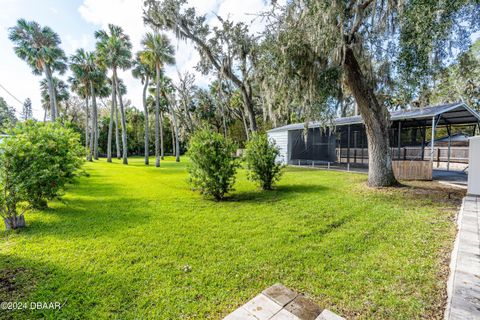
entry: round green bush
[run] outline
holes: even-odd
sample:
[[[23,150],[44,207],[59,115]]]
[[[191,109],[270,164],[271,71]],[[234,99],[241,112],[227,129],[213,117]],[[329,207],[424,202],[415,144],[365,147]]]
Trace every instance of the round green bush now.
[[[282,165],[276,162],[277,158],[280,154],[279,148],[275,144],[274,140],[269,140],[266,134],[254,134],[247,143],[245,153],[245,159],[248,171],[248,175],[249,179],[255,182],[264,190],[271,190],[275,182],[279,180],[282,174]]]
[[[196,132],[191,138],[189,142],[188,155],[191,160],[188,170],[190,174],[190,182],[194,188],[199,190],[204,195],[208,197],[212,197],[216,200],[222,200],[227,193],[232,190],[235,182],[235,175],[239,164],[234,155],[237,146],[229,140],[224,138],[221,134],[215,132],[208,128],[204,128]]]
[[[7,138],[4,138],[0,144],[0,183],[3,188],[10,188],[3,194],[11,194],[2,201],[7,204],[15,196],[16,201],[26,201],[34,208],[45,208],[48,200],[59,196],[66,183],[72,181],[77,170],[82,166],[85,149],[81,146],[79,134],[57,123],[41,123],[33,121],[18,124]]]

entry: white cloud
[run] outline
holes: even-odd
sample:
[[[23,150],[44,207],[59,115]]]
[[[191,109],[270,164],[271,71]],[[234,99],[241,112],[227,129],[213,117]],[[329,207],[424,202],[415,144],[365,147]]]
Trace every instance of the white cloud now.
[[[82,33],[80,37],[75,37],[70,34],[69,34],[64,37],[63,41],[64,49],[67,55],[71,55],[72,54],[79,48],[83,48],[86,50],[94,50],[95,46],[94,36],[89,34],[83,34]]]
[[[51,12],[52,13],[56,15],[59,13],[59,10],[55,7],[51,7],[49,8]]]
[[[226,0],[221,3],[218,12],[219,16],[225,19],[227,18],[235,22],[243,22],[250,26],[248,31],[253,34],[259,33],[264,30],[265,24],[259,16],[257,15],[263,12],[268,8],[268,4],[263,0],[244,0],[240,1],[236,0]]]
[[[212,13],[217,11],[218,8],[222,1],[220,0],[194,0],[196,1],[191,1],[190,0],[189,5],[195,7],[197,14],[202,15],[208,15]]]
[[[142,15],[143,14],[142,1],[134,0],[104,0],[100,1],[96,0],[85,0],[78,10],[83,19],[88,22],[93,24],[98,25],[102,28],[106,28],[110,23],[121,26],[130,37],[135,50],[138,50],[140,46],[140,41],[145,31]]]

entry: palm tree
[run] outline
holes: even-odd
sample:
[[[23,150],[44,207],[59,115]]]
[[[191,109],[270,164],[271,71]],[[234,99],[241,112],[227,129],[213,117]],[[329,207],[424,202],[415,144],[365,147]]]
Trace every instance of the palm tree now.
[[[95,93],[97,98],[102,98],[100,99],[108,98],[111,94],[112,89],[107,77],[106,73],[103,73],[102,76],[97,79],[94,83]],[[95,160],[98,160],[98,147],[100,130],[99,129],[98,117],[97,116],[96,126],[97,136],[95,141],[94,148]]]
[[[155,70],[156,84],[155,101],[156,99],[155,112],[155,145],[156,167],[160,167],[159,140],[159,131],[161,130],[160,136],[161,140],[161,157],[163,160],[163,123],[159,124],[160,118],[160,89],[161,73],[162,69],[165,64],[175,64],[174,49],[166,35],[158,33],[153,33],[147,32],[142,41],[144,49],[140,55],[140,60]]]
[[[98,116],[97,101],[96,101],[98,89],[101,87],[105,80],[105,69],[99,66],[96,62],[96,58],[94,52],[87,52],[83,49],[78,49],[70,59],[71,61],[70,68],[74,75],[83,86],[83,90],[87,91],[86,95],[87,99],[87,122],[88,120],[88,96],[90,96],[92,100],[92,112],[91,123],[92,133],[90,136],[90,151],[89,160],[92,161],[92,156],[96,159],[98,159],[98,138],[99,134],[98,129]]]
[[[107,151],[108,157],[107,161],[111,162],[111,149],[112,131],[113,123],[115,98],[118,94],[119,99],[121,119],[122,129],[123,164],[128,164],[127,151],[127,138],[125,112],[119,89],[119,81],[117,73],[118,68],[124,70],[129,68],[131,64],[131,53],[132,45],[128,36],[123,31],[121,27],[110,24],[108,26],[108,31],[100,30],[95,32],[95,37],[98,41],[96,46],[99,60],[102,64],[112,70],[112,106],[110,122],[109,126]]]
[[[116,149],[117,159],[121,159],[121,153],[120,142],[118,126],[119,119],[118,118],[118,107],[117,99],[115,99],[115,112],[114,119],[115,137]],[[115,91],[117,92],[117,96],[121,99],[127,92],[126,86],[124,83],[122,79],[118,79],[118,84],[119,90]],[[122,102],[123,104],[123,99]]]
[[[113,127],[115,131],[115,150],[117,155],[117,159],[122,159],[121,151],[119,134],[118,125],[118,107],[117,109],[118,102],[117,95],[117,90],[115,90],[116,94],[115,95],[115,100],[110,101],[114,116],[113,119]],[[112,93],[113,88],[112,79],[106,79],[105,84],[108,92],[107,96],[101,96],[105,98]],[[126,95],[126,87],[122,80],[118,78],[120,91],[120,96]]]
[[[147,64],[143,63],[140,58],[142,52],[138,52],[136,60],[134,62],[134,67],[132,70],[132,74],[136,79],[141,79],[143,86],[144,84],[143,91],[143,105],[145,117],[145,129],[144,148],[145,164],[148,165],[149,163],[149,122],[147,100],[147,92],[149,84],[150,79],[153,74],[151,67]]]
[[[61,75],[65,72],[67,59],[63,50],[59,47],[61,41],[57,33],[47,26],[41,27],[36,21],[27,21],[24,19],[18,19],[16,26],[9,29],[9,39],[15,44],[14,49],[18,57],[25,61],[32,69],[34,74],[39,75],[45,74],[46,80],[48,85],[49,99],[52,121],[55,121],[58,113],[57,102],[57,96],[55,95],[53,79],[53,72],[58,71]]]
[[[74,73],[75,74],[67,79],[70,84],[71,91],[77,94],[80,98],[85,100],[85,149],[89,149],[89,91],[88,86],[83,79]],[[87,160],[92,161],[91,157],[92,153],[91,150],[87,155]]]
[[[50,112],[53,122],[53,115],[54,113],[51,107],[50,101],[51,103],[50,85],[53,84],[53,93],[56,97],[56,101],[57,107],[63,102],[69,99],[70,95],[69,94],[68,85],[63,81],[58,78],[54,77],[49,82],[46,78],[40,81],[41,104],[45,111],[44,116],[44,121],[46,121],[47,113]],[[57,108],[57,117],[59,112],[59,108]]]

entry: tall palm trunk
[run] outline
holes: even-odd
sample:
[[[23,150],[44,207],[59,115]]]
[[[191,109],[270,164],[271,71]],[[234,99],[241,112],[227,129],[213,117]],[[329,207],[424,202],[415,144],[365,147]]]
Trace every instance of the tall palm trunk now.
[[[174,119],[175,125],[174,123],[175,133],[175,152],[176,162],[180,162],[180,153],[179,136],[179,130],[178,125],[176,119]],[[175,115],[174,118],[176,117]]]
[[[160,150],[159,133],[160,129],[159,120],[160,117],[159,112],[160,107],[159,104],[159,98],[160,76],[160,67],[158,64],[156,67],[156,79],[155,100],[155,151],[156,163],[156,167],[160,167]]]
[[[172,116],[172,120],[174,129],[175,136],[174,138],[175,142],[175,146],[174,151],[176,159],[176,162],[180,162],[180,157],[179,138],[179,134],[177,118],[174,110],[173,107],[172,103],[168,102],[167,102]],[[166,101],[168,101],[167,98]]]
[[[123,164],[128,164],[128,157],[127,150],[128,152],[127,142],[127,138],[125,112],[122,98],[118,81],[117,72],[116,74],[116,70],[114,67],[113,72],[115,83],[117,94],[119,100],[120,110],[121,119],[122,131],[122,144]]]
[[[116,89],[113,75],[112,78],[112,99],[111,103],[112,103],[110,115],[109,127],[108,131],[107,150],[107,162],[112,162],[112,141],[113,129],[114,111],[116,107]]]
[[[116,99],[115,116],[114,120],[115,130],[115,135],[116,149],[117,159],[121,159],[121,154],[120,141],[118,124],[119,120],[118,115],[118,106],[117,101]]]
[[[172,127],[171,133],[172,145],[172,150],[173,152],[171,153],[175,155],[176,154],[175,141],[174,131]]]
[[[373,187],[380,187],[391,186],[397,183],[393,173],[391,152],[389,138],[389,115],[387,109],[381,106],[362,72],[354,53],[352,49],[347,47],[345,54],[345,67],[347,83],[355,99],[364,122],[367,135],[369,161],[368,184]]]
[[[92,100],[92,108],[91,125],[91,129],[92,131],[90,136],[89,145],[89,161],[93,161],[92,159],[94,155],[94,145],[95,131],[94,126],[93,103],[93,95],[91,96]],[[90,89],[92,89],[92,87],[90,84]]]
[[[145,160],[145,165],[149,165],[149,119],[148,115],[147,96],[147,91],[149,83],[149,77],[150,76],[146,75],[145,80],[145,82],[143,90],[143,104],[145,116],[145,136],[144,140],[145,144],[144,150]]]
[[[85,129],[85,148],[88,149],[89,149],[89,99],[88,94],[85,99],[86,116]],[[91,152],[90,149],[87,155],[87,160],[89,161],[93,160],[91,158]]]
[[[50,103],[51,117],[52,122],[56,121],[57,113],[57,109],[56,96],[54,88],[52,72],[49,64],[45,64],[45,69],[47,82],[48,86]]]
[[[97,109],[96,96],[93,84],[94,83],[90,81],[90,89],[92,100],[92,118],[91,116],[92,131],[90,139],[90,147],[91,157],[93,153],[94,160],[98,160],[98,139],[97,118]]]
[[[160,111],[160,120],[159,118],[160,126],[160,155],[162,160],[164,160],[164,135],[163,124],[163,120],[164,116],[162,111]]]
[[[94,122],[94,128],[95,132],[94,139],[94,159],[97,160],[99,159],[98,143],[99,137],[98,117],[98,109],[95,100],[95,106],[94,117],[95,115]]]

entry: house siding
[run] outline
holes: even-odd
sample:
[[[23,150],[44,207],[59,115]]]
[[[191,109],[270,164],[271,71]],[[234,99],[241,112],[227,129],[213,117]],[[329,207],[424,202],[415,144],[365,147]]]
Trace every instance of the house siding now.
[[[277,158],[277,162],[285,164],[287,164],[289,152],[288,149],[288,131],[287,130],[283,131],[268,132],[268,137],[274,141],[279,148],[280,150],[280,154]]]

